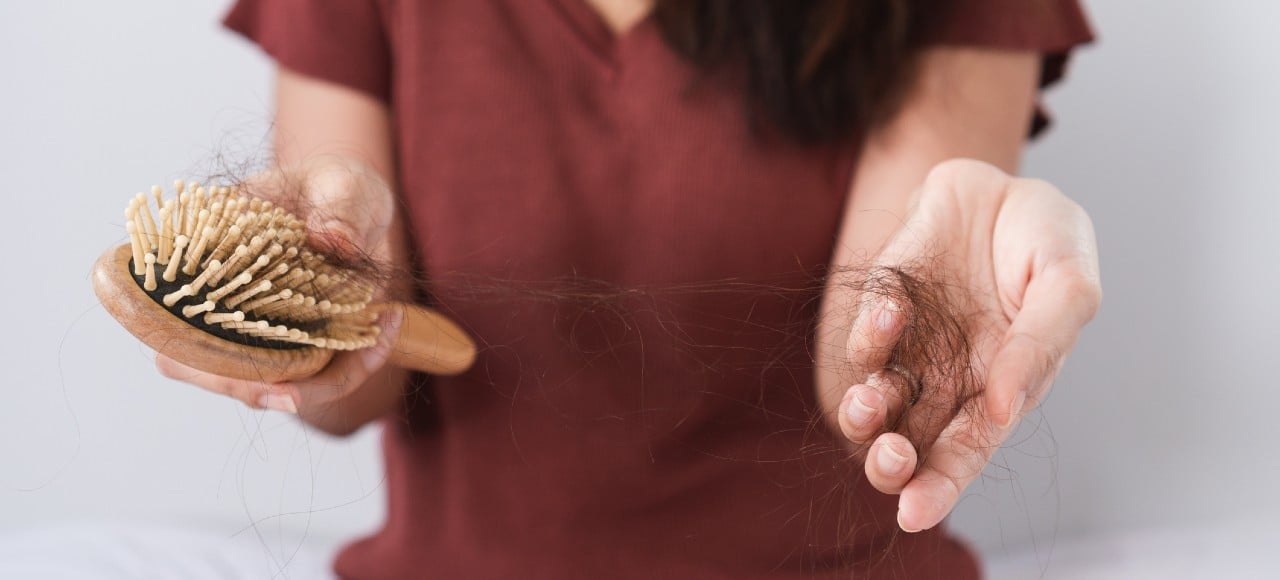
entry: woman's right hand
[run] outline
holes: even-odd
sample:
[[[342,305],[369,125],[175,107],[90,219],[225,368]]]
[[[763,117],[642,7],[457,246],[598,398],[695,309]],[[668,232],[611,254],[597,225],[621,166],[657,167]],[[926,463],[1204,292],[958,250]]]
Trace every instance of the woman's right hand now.
[[[394,194],[383,177],[367,165],[344,157],[326,156],[254,176],[241,186],[245,194],[268,200],[294,213],[306,223],[309,245],[339,258],[371,258],[381,264],[402,265],[404,234],[398,218]],[[379,321],[382,327],[376,346],[361,350],[338,352],[324,369],[307,379],[275,383],[230,378],[200,371],[159,354],[155,362],[162,375],[237,399],[251,407],[295,413],[324,430],[346,434],[385,411],[398,400],[405,371],[387,366],[388,357],[403,318],[396,309],[388,309]],[[381,289],[374,300],[387,299],[388,289]]]

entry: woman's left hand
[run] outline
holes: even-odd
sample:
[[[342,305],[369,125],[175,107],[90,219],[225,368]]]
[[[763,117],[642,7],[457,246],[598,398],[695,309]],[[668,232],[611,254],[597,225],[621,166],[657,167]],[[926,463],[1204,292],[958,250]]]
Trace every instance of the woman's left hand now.
[[[931,271],[967,290],[972,303],[985,315],[980,333],[970,337],[981,395],[972,398],[956,413],[938,417],[936,405],[908,405],[902,399],[901,390],[883,378],[888,354],[904,328],[902,309],[873,301],[857,316],[849,336],[848,353],[864,382],[851,387],[840,404],[839,425],[847,438],[868,448],[865,471],[870,483],[882,492],[900,494],[898,523],[908,533],[930,528],[941,522],[1023,416],[1043,399],[1083,326],[1093,318],[1101,299],[1096,243],[1091,221],[1084,210],[1046,182],[1012,177],[989,164],[957,159],[934,168],[921,188],[915,208],[875,260],[877,267],[926,262]],[[902,434],[884,431],[886,415],[923,428],[933,445],[919,450]],[[925,397],[961,396],[946,385],[930,385]]]

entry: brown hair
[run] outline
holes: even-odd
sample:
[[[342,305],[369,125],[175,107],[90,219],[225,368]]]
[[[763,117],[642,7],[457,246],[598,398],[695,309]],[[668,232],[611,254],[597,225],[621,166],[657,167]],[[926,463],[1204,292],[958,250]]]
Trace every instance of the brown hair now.
[[[922,17],[936,0],[657,0],[653,16],[672,49],[706,72],[724,65],[741,66],[745,74],[743,92],[749,117],[753,122],[762,118],[789,137],[806,144],[843,141],[892,114],[913,68],[912,61],[920,46]]]

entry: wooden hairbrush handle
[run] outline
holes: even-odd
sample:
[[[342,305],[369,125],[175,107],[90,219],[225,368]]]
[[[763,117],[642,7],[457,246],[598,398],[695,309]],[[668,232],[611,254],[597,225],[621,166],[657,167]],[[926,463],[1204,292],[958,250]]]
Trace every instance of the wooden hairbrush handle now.
[[[402,310],[403,318],[397,338],[390,352],[390,363],[403,368],[438,375],[455,375],[467,371],[476,359],[476,347],[468,335],[452,321],[436,310],[404,303],[392,302],[371,306],[373,308]]]
[[[314,375],[326,366],[336,351],[310,346],[284,349],[250,346],[224,339],[196,327],[172,313],[149,296],[132,277],[129,267],[132,252],[129,243],[103,253],[93,268],[93,284],[95,293],[108,312],[133,335],[158,352],[186,365],[208,373],[242,379],[277,382],[301,379]],[[399,334],[390,354],[390,363],[404,368],[439,375],[455,375],[466,371],[475,360],[476,346],[462,329],[437,311],[404,303],[384,303],[369,306],[376,309],[399,309],[404,315]]]

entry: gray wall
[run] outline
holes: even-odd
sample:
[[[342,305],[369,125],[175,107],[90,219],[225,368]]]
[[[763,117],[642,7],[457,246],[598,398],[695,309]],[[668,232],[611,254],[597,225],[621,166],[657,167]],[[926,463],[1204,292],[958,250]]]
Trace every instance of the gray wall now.
[[[1268,373],[1276,355],[1280,277],[1274,267],[1280,233],[1273,224],[1280,202],[1273,193],[1280,84],[1274,63],[1280,44],[1268,26],[1280,20],[1280,5],[1271,2],[1097,1],[1088,2],[1103,42],[1078,55],[1068,82],[1048,99],[1059,123],[1032,151],[1024,172],[1054,181],[1092,212],[1100,238],[1106,299],[1044,410],[1033,416],[959,507],[955,525],[989,554],[1046,547],[1071,536],[1277,515],[1277,495],[1269,491],[1280,472],[1271,450],[1280,398]],[[0,12],[0,164],[10,209],[0,237],[9,252],[9,278],[0,288],[9,322],[3,341],[4,403],[0,405],[0,530],[79,519],[209,522],[225,533],[259,533],[271,549],[287,550],[290,532],[340,537],[372,528],[383,515],[383,485],[374,430],[338,442],[304,431],[282,416],[248,411],[235,403],[158,377],[146,352],[97,306],[88,285],[88,268],[101,250],[122,238],[121,202],[138,189],[208,168],[201,164],[216,152],[261,153],[269,114],[268,64],[256,51],[213,26],[223,1],[78,2],[6,2]]]
[[[382,473],[374,429],[349,440],[333,440],[299,429],[289,417],[250,411],[237,403],[157,376],[149,353],[97,305],[87,275],[99,252],[123,240],[122,202],[135,192],[190,174],[207,174],[216,152],[234,157],[261,155],[269,131],[270,67],[255,49],[218,29],[215,22],[228,3],[221,0],[104,2],[79,0],[63,2],[6,2],[0,5],[1,116],[0,159],[9,208],[0,236],[13,253],[12,272],[23,272],[3,285],[4,309],[15,330],[4,337],[4,401],[0,406],[0,529],[79,519],[142,520],[215,525],[221,533],[261,534],[264,545],[287,554],[292,531],[334,536],[369,530],[381,520],[383,505]]]
[[[1024,173],[1052,180],[1090,211],[1098,231],[1105,296],[1099,317],[1086,332],[1041,415],[1022,428],[1019,443],[999,453],[1004,465],[992,469],[958,512],[957,523],[983,547],[996,552],[1036,541],[1042,551],[1057,537],[1164,526],[1191,526],[1222,518],[1267,519],[1279,514],[1280,499],[1269,491],[1280,472],[1273,444],[1280,432],[1274,414],[1280,400],[1271,366],[1277,358],[1280,284],[1274,252],[1280,248],[1275,172],[1280,163],[1279,75],[1275,64],[1280,44],[1270,27],[1280,19],[1280,4],[1261,1],[1198,2],[1145,0],[1088,2],[1102,41],[1076,58],[1067,83],[1048,98],[1059,124],[1032,149]]]

